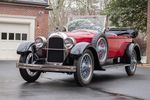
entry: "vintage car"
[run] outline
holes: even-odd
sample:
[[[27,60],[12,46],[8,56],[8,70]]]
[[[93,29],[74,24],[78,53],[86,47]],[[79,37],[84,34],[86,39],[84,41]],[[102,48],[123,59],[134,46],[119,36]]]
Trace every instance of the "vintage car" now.
[[[28,82],[32,82],[36,81],[39,77],[41,73],[50,72],[57,72],[66,73],[69,75],[74,74],[74,78],[80,86],[84,86],[90,83],[92,79],[94,70],[104,71],[108,68],[117,67],[125,67],[125,70],[128,76],[134,75],[136,70],[137,66],[141,59],[141,55],[139,45],[132,40],[138,35],[138,31],[131,28],[115,28],[105,29],[95,24],[91,21],[87,19],[79,19],[71,22],[67,25],[65,32],[54,32],[49,35],[47,39],[41,36],[37,37],[34,42],[25,42],[21,43],[18,47],[17,52],[20,56],[20,59],[16,66],[19,68],[20,73],[23,79]]]

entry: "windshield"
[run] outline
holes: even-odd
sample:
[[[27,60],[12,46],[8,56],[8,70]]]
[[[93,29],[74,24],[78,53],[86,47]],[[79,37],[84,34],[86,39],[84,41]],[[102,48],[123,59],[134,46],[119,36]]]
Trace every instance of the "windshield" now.
[[[102,32],[103,28],[97,25],[90,20],[88,19],[77,19],[75,20],[74,20],[68,23],[67,25],[68,31],[72,31],[80,29],[87,29],[94,30],[98,32]]]

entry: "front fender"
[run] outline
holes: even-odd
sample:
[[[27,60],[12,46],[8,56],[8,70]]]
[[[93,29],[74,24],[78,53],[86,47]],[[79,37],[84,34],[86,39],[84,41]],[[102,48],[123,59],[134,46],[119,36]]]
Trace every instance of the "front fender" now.
[[[90,46],[90,43],[86,42],[82,42],[78,43],[71,49],[70,54],[73,55],[78,55],[76,56],[82,55],[85,49]]]
[[[29,47],[32,47],[34,44],[34,42],[24,42],[20,43],[20,44],[17,49],[17,54],[23,54],[31,51],[33,50]]]
[[[81,42],[79,43],[78,43],[71,49],[70,54],[74,57],[76,58],[77,56],[77,58],[81,56],[83,54],[84,50],[88,49],[91,50],[92,53],[94,57],[94,64],[96,65],[93,65],[97,68],[95,69],[100,69],[102,68],[97,66],[101,66],[100,65],[98,57],[97,52],[93,45],[87,42]]]

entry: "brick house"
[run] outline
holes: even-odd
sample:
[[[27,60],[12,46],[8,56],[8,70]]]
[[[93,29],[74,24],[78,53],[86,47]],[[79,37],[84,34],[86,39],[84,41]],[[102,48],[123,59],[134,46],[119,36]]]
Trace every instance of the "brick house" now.
[[[41,35],[46,37],[48,32],[48,11],[44,8],[48,5],[47,4],[46,0],[1,0],[0,3],[0,60],[14,60],[18,59],[18,57],[16,53],[16,49],[20,42],[25,41],[33,41],[35,37]]]

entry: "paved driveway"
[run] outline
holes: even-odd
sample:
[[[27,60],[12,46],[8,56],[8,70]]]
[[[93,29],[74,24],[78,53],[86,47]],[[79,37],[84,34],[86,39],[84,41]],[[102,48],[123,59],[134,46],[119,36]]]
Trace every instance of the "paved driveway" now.
[[[0,100],[145,100],[150,100],[150,68],[138,68],[137,71],[136,75],[132,77],[128,77],[125,72],[123,68],[118,68],[110,69],[105,72],[96,72],[94,73],[94,77],[92,82],[89,86],[85,87],[81,87],[77,86],[73,78],[73,75],[69,75],[57,73],[50,73],[42,74],[40,78],[37,82],[33,83],[27,83],[20,77],[18,69],[15,68],[15,61],[0,61]]]

